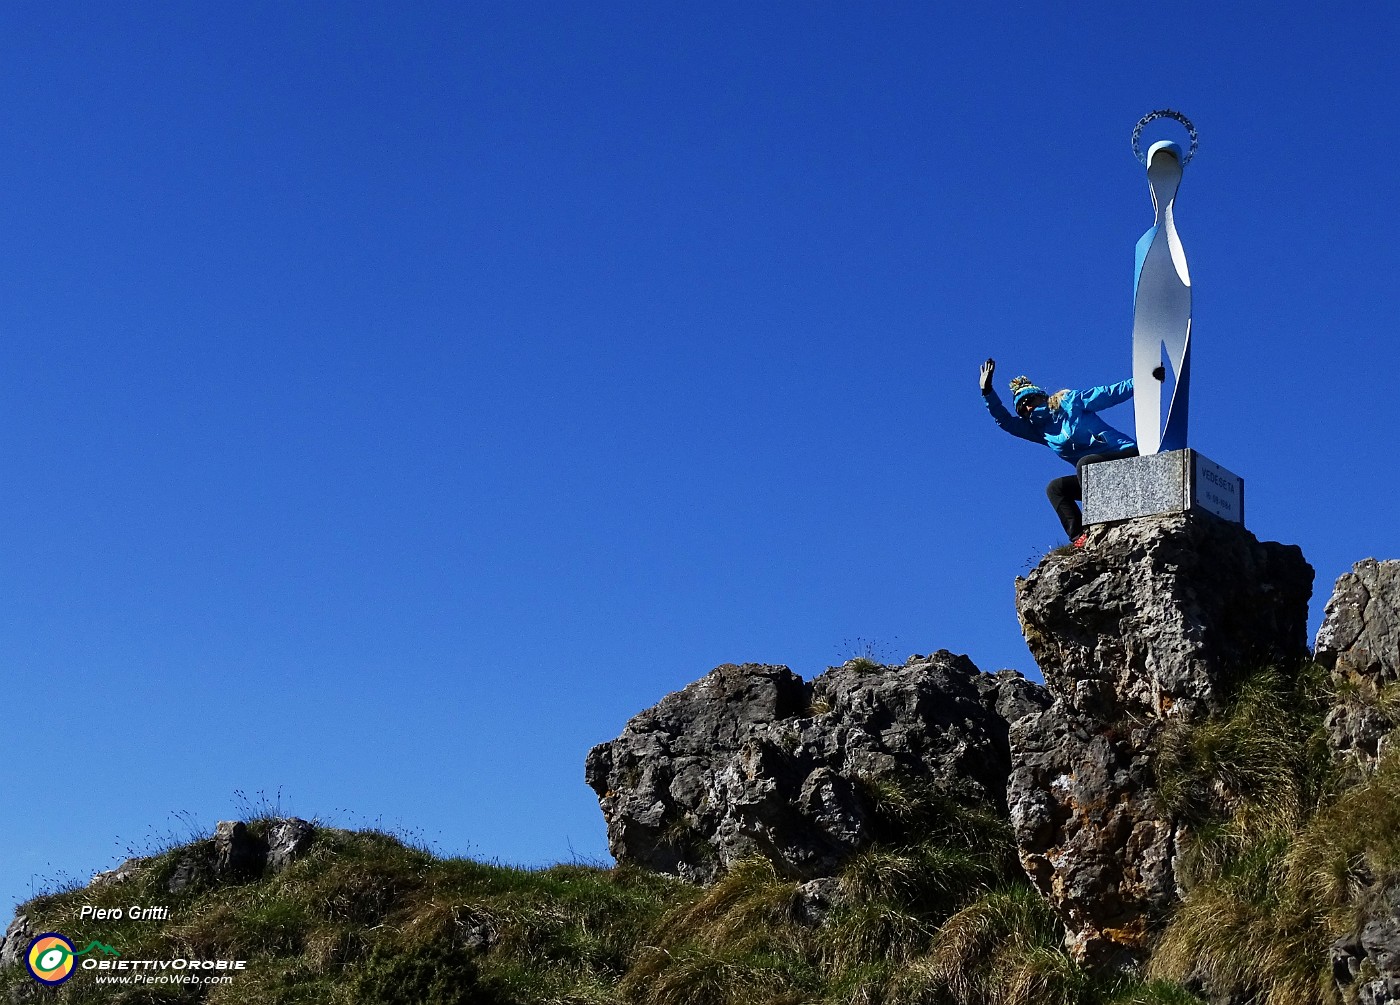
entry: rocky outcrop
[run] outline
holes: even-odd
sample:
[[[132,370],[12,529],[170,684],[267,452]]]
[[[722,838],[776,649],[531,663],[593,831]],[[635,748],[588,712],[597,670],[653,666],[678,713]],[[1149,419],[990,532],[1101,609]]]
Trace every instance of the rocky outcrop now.
[[[1015,723],[1009,735],[1014,764],[1007,799],[1025,871],[1067,924],[1069,947],[1081,961],[1104,962],[1139,958],[1155,927],[1179,896],[1173,863],[1181,834],[1155,794],[1153,765],[1162,728],[1168,720],[1196,721],[1222,708],[1239,673],[1266,665],[1296,666],[1307,657],[1306,622],[1313,572],[1297,547],[1258,542],[1246,529],[1208,516],[1186,515],[1133,521],[1094,530],[1087,547],[1050,555],[1027,577],[1017,581],[1017,609],[1028,645],[1043,671],[1054,704]]]
[[[1002,806],[1010,764],[1008,724],[1049,704],[1043,690],[1012,671],[983,675],[966,657],[940,652],[891,668],[860,659],[829,671],[808,684],[784,666],[726,664],[633,718],[618,738],[593,748],[587,759],[586,780],[597,794],[607,823],[610,849],[617,859],[702,882],[712,881],[736,861],[756,854],[768,857],[787,875],[805,878],[827,876],[873,837],[867,786],[886,778],[920,778],[965,801]]]
[[[1337,580],[1316,639],[1315,659],[1330,670],[1341,694],[1337,706],[1329,712],[1326,722],[1330,743],[1340,758],[1358,765],[1363,771],[1373,769],[1386,750],[1395,729],[1400,705],[1393,687],[1400,679],[1400,561],[1365,559]]]
[[[1307,604],[1315,574],[1298,547],[1260,542],[1244,528],[1203,514],[1153,518],[1094,528],[1088,547],[1050,556],[1016,585],[1017,609],[1025,639],[1050,689],[1063,705],[1105,722],[1128,716],[1200,718],[1218,707],[1238,671],[1268,665],[1290,665],[1307,656]]]
[[[1400,681],[1400,561],[1369,558],[1354,564],[1352,571],[1339,577],[1324,612],[1315,647],[1315,659],[1330,670],[1340,697],[1325,719],[1331,747],[1338,756],[1370,772],[1387,751],[1400,719],[1394,686]],[[1400,886],[1390,885],[1373,898],[1356,929],[1333,945],[1333,974],[1339,986],[1353,992],[1359,1005],[1400,1005]]]
[[[127,859],[114,869],[97,872],[93,876],[90,883],[91,887],[99,887],[107,885],[123,883],[135,876],[139,871],[149,860],[140,857]]]
[[[1333,976],[1339,988],[1352,990],[1359,1005],[1394,1005],[1400,1001],[1400,887],[1392,886],[1385,891],[1355,931],[1338,940],[1332,947]]]
[[[300,818],[288,817],[273,821],[268,832],[265,870],[273,874],[280,873],[306,853],[309,849],[315,834],[315,826],[309,822]]]
[[[253,828],[241,821],[221,821],[216,826],[214,837],[190,844],[179,860],[165,886],[170,893],[177,893],[189,887],[213,883],[245,882],[267,874],[280,872],[308,851],[316,830],[315,825],[299,818],[290,817],[271,820]],[[153,860],[136,858],[127,860],[115,869],[97,873],[92,880],[92,887],[121,883],[139,874]]]
[[[260,875],[267,858],[267,843],[253,835],[243,821],[222,821],[217,824],[214,839],[214,875],[234,881],[244,881]]]
[[[1013,826],[1023,867],[1032,881],[1065,921],[1069,947],[1080,959],[1102,964],[1131,958],[1148,943],[1153,922],[1164,915],[1178,897],[1173,865],[1178,843],[1178,827],[1160,811],[1153,785],[1153,762],[1160,725],[1153,723],[1123,723],[1104,731],[1104,723],[1056,704],[1044,713],[1024,719],[1011,732],[1017,760],[1008,791]]]
[[[1352,571],[1339,577],[1324,611],[1324,618],[1316,639],[1316,660],[1335,672],[1384,683],[1400,682],[1400,560],[1378,561],[1372,557],[1355,564]]]
[[[213,838],[197,841],[187,846],[166,884],[168,892],[175,893],[196,885],[245,882],[280,872],[307,853],[316,833],[316,825],[298,818],[290,817],[259,822],[252,826],[236,821],[218,822]],[[17,913],[0,939],[0,969],[19,963],[35,934],[26,913]],[[127,859],[115,868],[94,874],[88,889],[121,885],[139,877],[160,860],[158,856]]]
[[[0,941],[0,970],[19,963],[28,947],[35,936],[26,914],[17,914],[8,927]]]

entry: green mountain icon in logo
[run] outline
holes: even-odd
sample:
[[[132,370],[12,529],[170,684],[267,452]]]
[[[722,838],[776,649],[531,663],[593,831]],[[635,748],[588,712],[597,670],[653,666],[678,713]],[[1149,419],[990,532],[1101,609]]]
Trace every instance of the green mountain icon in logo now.
[[[73,954],[75,956],[84,954],[96,948],[106,955],[120,956],[120,953],[112,947],[94,939],[84,949],[75,951]]]

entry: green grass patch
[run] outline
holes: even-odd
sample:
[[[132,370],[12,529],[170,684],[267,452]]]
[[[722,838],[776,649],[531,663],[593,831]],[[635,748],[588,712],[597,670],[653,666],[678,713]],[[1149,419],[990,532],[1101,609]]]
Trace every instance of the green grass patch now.
[[[54,892],[23,905],[34,928],[107,941],[127,959],[232,958],[250,961],[230,985],[112,987],[81,973],[50,998],[61,1002],[316,1005],[846,1005],[1128,1005],[1185,1005],[1197,1002],[1166,974],[1150,984],[1087,972],[1066,954],[1062,925],[1020,872],[1009,825],[1000,815],[923,784],[868,785],[866,795],[878,838],[819,893],[760,858],[742,862],[706,889],[636,869],[570,865],[528,870],[436,855],[382,833],[319,829],[305,854],[279,874],[221,884],[209,870],[176,894],[167,890],[172,877],[211,848],[206,838],[149,857],[121,884]],[[1238,855],[1217,878],[1281,889],[1292,846],[1285,844],[1258,859]],[[137,902],[171,906],[169,921],[77,923],[82,905],[116,907]],[[1323,872],[1356,848],[1318,831],[1314,858]],[[0,996],[37,993],[21,968],[0,973]]]

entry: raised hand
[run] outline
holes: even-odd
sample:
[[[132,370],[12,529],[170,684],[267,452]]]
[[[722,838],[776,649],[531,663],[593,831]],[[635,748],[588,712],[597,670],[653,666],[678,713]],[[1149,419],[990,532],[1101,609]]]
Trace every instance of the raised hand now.
[[[980,366],[979,387],[982,393],[986,393],[991,390],[993,377],[996,363],[994,359],[989,358]]]

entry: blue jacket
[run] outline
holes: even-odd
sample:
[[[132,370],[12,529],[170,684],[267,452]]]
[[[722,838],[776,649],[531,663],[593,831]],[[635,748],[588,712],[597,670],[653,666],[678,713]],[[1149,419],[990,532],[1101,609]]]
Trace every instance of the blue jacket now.
[[[982,396],[994,421],[1004,430],[1029,441],[1045,445],[1072,465],[1089,454],[1124,450],[1136,446],[1132,438],[1111,426],[1095,413],[1128,400],[1132,395],[1132,378],[1111,385],[1062,392],[1058,410],[1043,406],[1033,411],[1028,419],[1008,412],[993,388]]]

